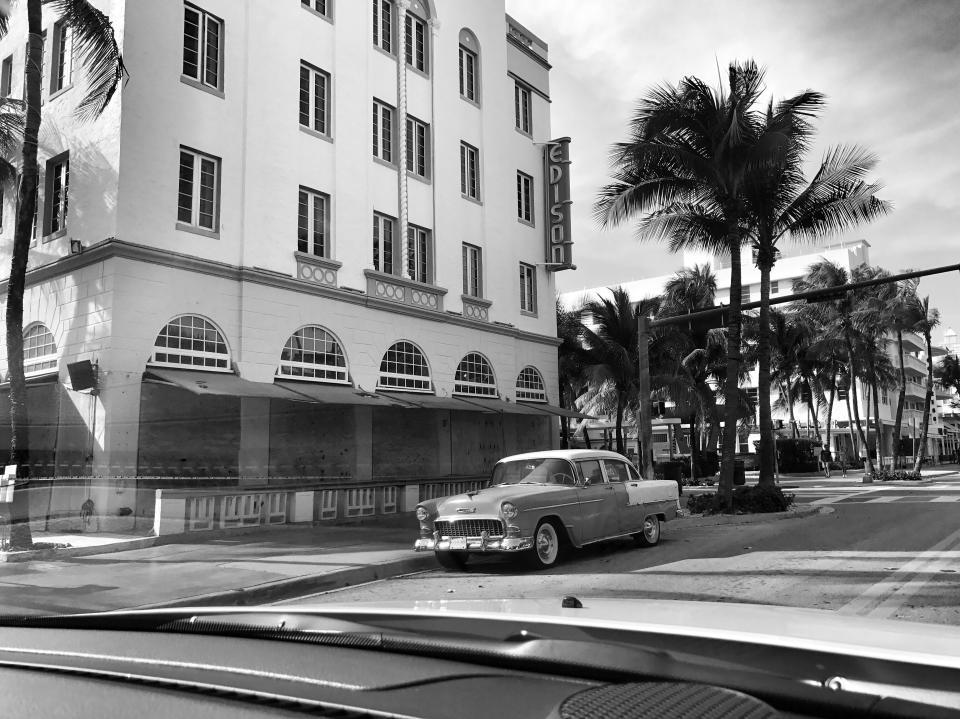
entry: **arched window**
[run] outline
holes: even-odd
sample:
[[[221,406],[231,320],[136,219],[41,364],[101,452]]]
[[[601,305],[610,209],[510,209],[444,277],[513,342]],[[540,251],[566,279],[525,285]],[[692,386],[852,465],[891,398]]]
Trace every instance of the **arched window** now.
[[[479,105],[481,100],[480,89],[480,47],[475,34],[466,28],[461,28],[459,35],[459,72],[460,94],[462,98]]]
[[[516,385],[516,399],[526,401],[546,402],[547,400],[543,378],[539,371],[532,366],[524,367],[517,378]]]
[[[333,334],[320,326],[305,326],[296,331],[287,341],[283,349],[277,376],[325,382],[348,383],[348,377],[346,360],[341,345]]]
[[[183,315],[174,319],[163,328],[157,337],[154,350],[149,361],[150,364],[166,365],[185,368],[218,371],[230,371],[230,357],[224,337],[214,325],[203,317],[188,315]]]
[[[466,355],[461,361],[455,373],[455,380],[454,393],[459,394],[477,396],[498,396],[495,378],[489,362],[484,356],[478,353],[473,352]]]
[[[399,341],[389,348],[382,359],[378,381],[378,388],[427,392],[431,390],[430,370],[425,357],[420,349],[412,343],[407,341]]]
[[[45,325],[37,323],[27,328],[23,336],[23,360],[24,372],[26,376],[35,376],[43,374],[49,374],[52,370],[56,370],[58,365],[56,344],[53,335]]]

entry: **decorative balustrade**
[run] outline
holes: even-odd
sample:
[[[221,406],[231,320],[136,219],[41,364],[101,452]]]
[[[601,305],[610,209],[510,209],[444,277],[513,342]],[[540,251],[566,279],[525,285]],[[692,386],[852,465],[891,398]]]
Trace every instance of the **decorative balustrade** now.
[[[443,311],[443,299],[447,289],[409,279],[372,270],[364,270],[367,281],[367,294],[373,297],[434,311]]]

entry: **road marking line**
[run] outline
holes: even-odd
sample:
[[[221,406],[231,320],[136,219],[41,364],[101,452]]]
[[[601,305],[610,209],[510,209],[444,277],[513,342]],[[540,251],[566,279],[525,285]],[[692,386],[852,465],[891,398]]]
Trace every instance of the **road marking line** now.
[[[928,500],[931,502],[955,502],[960,501],[960,496],[938,496]]]
[[[941,552],[960,545],[960,530],[957,530],[927,550],[917,553],[916,557],[894,572],[888,577],[868,587],[852,600],[838,609],[840,614],[857,614],[871,616],[889,616],[927,583],[927,578],[919,578],[920,575],[928,573],[929,566],[942,558]]]
[[[882,496],[884,497],[879,497],[865,500],[863,503],[884,503],[893,502],[902,497],[895,496]]]
[[[861,496],[864,494],[875,490],[865,490],[857,492],[842,494],[824,499],[816,500],[810,503],[818,505],[836,503],[847,499]]]

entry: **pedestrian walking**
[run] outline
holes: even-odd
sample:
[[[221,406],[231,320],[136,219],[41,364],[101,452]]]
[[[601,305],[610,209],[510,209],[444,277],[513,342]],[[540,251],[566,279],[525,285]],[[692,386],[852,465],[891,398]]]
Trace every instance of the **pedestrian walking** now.
[[[820,456],[823,468],[825,478],[830,478],[830,464],[832,460],[832,456],[830,451],[828,445],[824,444],[821,451]]]
[[[839,460],[841,472],[841,477],[846,477],[847,467],[848,461],[846,451],[842,451],[839,456]]]

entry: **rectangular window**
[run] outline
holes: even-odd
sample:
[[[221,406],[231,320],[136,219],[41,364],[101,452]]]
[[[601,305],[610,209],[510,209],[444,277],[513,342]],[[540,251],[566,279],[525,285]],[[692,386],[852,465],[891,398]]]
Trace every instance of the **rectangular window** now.
[[[180,152],[178,201],[178,221],[187,225],[216,232],[219,225],[220,159],[181,147]]]
[[[522,263],[520,263],[520,307],[523,312],[532,313],[536,313],[536,267]]]
[[[328,103],[330,79],[327,73],[301,61],[300,70],[299,122],[301,126],[309,128],[324,135],[328,134],[328,124],[329,112]]]
[[[2,68],[0,68],[0,97],[9,97],[11,93],[13,61],[12,55],[4,59],[2,63]]]
[[[405,59],[407,64],[424,73],[428,72],[427,53],[427,34],[425,21],[407,11],[405,22]]]
[[[329,226],[328,215],[329,199],[327,195],[300,186],[298,205],[298,251],[320,257],[328,257],[327,235]]]
[[[427,177],[429,169],[429,125],[418,120],[412,116],[408,116],[406,126],[406,167],[408,171],[420,177]]]
[[[414,225],[409,225],[407,232],[408,247],[407,258],[407,270],[409,278],[425,284],[431,282],[430,263],[430,231]]]
[[[482,257],[480,248],[469,244],[463,243],[462,248],[463,272],[463,294],[474,297],[482,297]]]
[[[531,134],[531,95],[530,90],[519,82],[515,82],[515,127],[526,134]]]
[[[533,178],[521,171],[517,171],[517,199],[518,219],[526,223],[533,224]]]
[[[394,253],[395,220],[385,215],[374,213],[373,220],[373,265],[376,270],[389,274],[394,274],[394,265],[393,261]]]
[[[183,75],[204,85],[218,90],[222,90],[222,51],[223,21],[216,17],[190,4],[184,4],[184,20]]]
[[[480,201],[480,196],[479,174],[478,159],[478,149],[464,142],[461,142],[460,150],[461,168],[461,192],[464,196]]]
[[[66,22],[60,21],[54,25],[52,54],[53,58],[53,64],[50,81],[50,95],[58,92],[71,84],[72,78],[72,33]]]
[[[389,0],[373,0],[373,41],[374,45],[379,47],[386,52],[392,53],[393,3]]]
[[[770,294],[779,294],[779,280],[771,280],[770,285]]]
[[[44,236],[60,232],[66,229],[68,205],[69,170],[69,153],[64,153],[56,157],[52,158],[46,163],[45,186],[45,194],[47,201],[45,208],[44,225]]]
[[[759,398],[759,387],[746,387],[745,390],[747,396],[755,408],[756,408]]]
[[[741,302],[745,303],[750,302],[751,298],[751,289],[749,285],[745,285],[741,287]]]
[[[393,162],[392,146],[394,109],[390,106],[377,100],[373,100],[373,155],[387,162]]]
[[[327,0],[301,0],[302,7],[313,10],[317,13],[326,17],[328,17],[328,5]]]
[[[460,93],[462,97],[471,101],[477,102],[476,70],[477,66],[477,54],[461,45],[459,49],[459,73]]]

